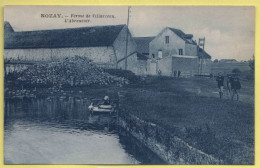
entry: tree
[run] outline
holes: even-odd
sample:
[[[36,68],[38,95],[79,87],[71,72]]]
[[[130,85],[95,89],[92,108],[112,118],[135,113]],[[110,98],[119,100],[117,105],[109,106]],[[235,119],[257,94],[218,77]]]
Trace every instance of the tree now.
[[[218,63],[219,61],[220,60],[216,59],[212,62],[214,63]]]
[[[249,66],[253,71],[254,69],[255,63],[255,59],[253,54],[253,60],[250,59],[249,62]]]
[[[237,68],[234,68],[232,71],[232,73],[238,74],[241,73],[241,70]]]

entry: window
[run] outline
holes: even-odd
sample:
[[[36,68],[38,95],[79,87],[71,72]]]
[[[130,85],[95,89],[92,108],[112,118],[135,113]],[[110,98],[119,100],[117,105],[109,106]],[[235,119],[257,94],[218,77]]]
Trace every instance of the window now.
[[[183,49],[179,49],[179,55],[183,55]]]
[[[162,58],[162,50],[159,50],[158,53],[158,58]]]
[[[165,43],[168,44],[169,44],[169,36],[165,36]]]
[[[152,58],[155,58],[155,54],[152,54]]]

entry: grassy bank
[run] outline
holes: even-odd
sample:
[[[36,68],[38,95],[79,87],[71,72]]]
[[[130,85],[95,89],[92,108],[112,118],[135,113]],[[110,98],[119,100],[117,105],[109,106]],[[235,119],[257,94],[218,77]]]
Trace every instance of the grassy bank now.
[[[222,100],[218,98],[216,84],[215,80],[200,78],[180,79],[162,78],[148,78],[144,83],[129,89],[124,90],[125,99],[121,101],[122,105],[121,114],[124,115],[133,114],[144,120],[154,123],[170,131],[172,134],[181,138],[192,146],[214,156],[224,161],[225,164],[253,164],[254,160],[254,117],[253,94],[252,86],[249,81],[243,82],[245,90],[241,94],[241,101],[232,101],[226,97]]]

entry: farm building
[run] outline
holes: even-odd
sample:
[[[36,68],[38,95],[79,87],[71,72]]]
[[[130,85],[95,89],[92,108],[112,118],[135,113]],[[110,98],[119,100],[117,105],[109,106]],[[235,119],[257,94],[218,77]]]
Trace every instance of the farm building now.
[[[137,45],[137,52],[139,52],[139,53],[148,57],[149,57],[149,44],[155,37],[153,36],[151,37],[134,37],[134,39]]]
[[[153,39],[155,37],[134,37],[135,43],[136,41],[137,49],[136,47],[137,52],[137,56],[139,61],[140,72],[141,70],[143,75],[148,74],[147,63],[147,61],[149,57],[149,44]]]
[[[155,37],[149,42],[149,58],[147,62],[148,66],[148,70],[149,74],[154,75],[160,74],[164,76],[173,76],[174,72],[180,71],[182,75],[189,76],[200,74],[210,74],[211,67],[211,56],[206,53],[205,51],[198,47],[197,43],[192,39],[194,35],[190,34],[186,34],[182,31],[178,29],[166,27]]]
[[[137,74],[141,74],[144,71],[137,66],[142,58],[136,51],[136,44],[131,34],[126,25],[99,26],[91,27],[60,29],[49,30],[29,31],[25,31],[15,32],[12,27],[8,22],[5,22],[4,27],[5,38],[4,39],[4,54],[5,60],[10,60],[15,61],[20,60],[24,62],[35,62],[44,61],[61,60],[67,57],[78,55],[86,57],[90,59],[99,66],[104,68],[123,69],[130,70]],[[126,43],[126,39],[128,39],[128,43]]]
[[[237,63],[239,62],[235,59],[222,59],[218,61],[221,63]]]

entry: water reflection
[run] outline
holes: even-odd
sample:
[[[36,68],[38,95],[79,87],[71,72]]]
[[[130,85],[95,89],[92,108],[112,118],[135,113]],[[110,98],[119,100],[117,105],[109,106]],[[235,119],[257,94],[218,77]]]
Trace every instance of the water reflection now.
[[[153,154],[130,136],[126,138],[126,134],[118,130],[116,122],[117,120],[116,116],[106,115],[108,114],[98,115],[90,114],[88,110],[89,101],[72,97],[64,99],[55,98],[19,98],[5,99],[5,113],[4,117],[5,125],[4,148],[5,163],[8,164],[150,164],[159,164],[163,163],[160,159],[156,158]],[[132,147],[135,151],[131,150]]]

